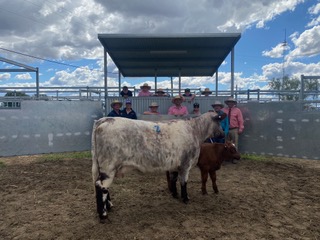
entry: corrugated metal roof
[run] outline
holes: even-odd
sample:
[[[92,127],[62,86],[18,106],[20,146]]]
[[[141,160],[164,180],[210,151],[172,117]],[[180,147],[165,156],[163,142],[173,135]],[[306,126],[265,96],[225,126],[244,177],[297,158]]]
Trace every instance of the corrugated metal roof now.
[[[217,34],[194,34],[172,35],[143,35],[121,34],[98,34],[98,38],[103,46],[110,56],[124,77],[140,77],[161,76],[170,77],[179,76],[179,71],[181,76],[212,76],[217,70],[241,37],[240,33],[221,33]]]

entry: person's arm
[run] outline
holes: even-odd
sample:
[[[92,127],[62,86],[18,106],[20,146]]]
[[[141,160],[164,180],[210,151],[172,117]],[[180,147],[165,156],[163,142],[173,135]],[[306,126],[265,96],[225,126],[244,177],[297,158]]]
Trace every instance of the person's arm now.
[[[242,113],[240,109],[239,108],[238,115],[238,119],[237,117],[238,121],[239,128],[238,133],[241,134],[243,132],[244,128],[244,122]]]

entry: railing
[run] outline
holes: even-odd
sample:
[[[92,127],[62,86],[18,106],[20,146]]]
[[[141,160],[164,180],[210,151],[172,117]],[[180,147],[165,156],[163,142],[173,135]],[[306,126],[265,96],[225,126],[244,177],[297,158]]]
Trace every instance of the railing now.
[[[0,87],[0,108],[20,108],[20,102],[24,100],[38,100],[53,101],[51,100],[60,101],[72,101],[76,100],[85,101],[104,101],[104,97],[105,95],[103,87],[88,87],[40,87],[40,93],[38,98],[36,94],[36,87]],[[320,91],[305,91],[302,93],[297,90],[290,91],[288,90],[271,90],[249,89],[247,90],[235,90],[235,97],[239,103],[244,103],[256,101],[261,103],[279,101],[283,101],[287,98],[290,97],[296,101],[303,97],[303,102],[310,103],[308,109],[320,109]],[[119,97],[119,87],[110,87],[108,90],[108,97]],[[201,88],[192,88],[190,92],[196,95],[196,99],[201,97]],[[164,89],[170,96],[179,94],[179,89]],[[224,90],[226,91],[218,91],[218,95],[215,97],[226,97],[230,96],[230,91]],[[133,87],[129,87],[135,97],[140,90]],[[9,91],[11,96],[5,96]],[[211,96],[215,96],[214,90]],[[20,96],[23,92],[25,96]],[[154,93],[154,90],[150,91]]]

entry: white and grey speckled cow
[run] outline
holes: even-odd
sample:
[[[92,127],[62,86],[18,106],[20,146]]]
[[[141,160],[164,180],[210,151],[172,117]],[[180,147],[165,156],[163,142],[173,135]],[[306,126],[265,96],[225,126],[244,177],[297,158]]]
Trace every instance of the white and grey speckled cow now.
[[[137,169],[143,172],[160,171],[173,171],[178,173],[181,185],[181,196],[184,202],[188,203],[187,183],[189,172],[192,166],[196,165],[199,157],[201,144],[213,133],[217,136],[223,134],[219,124],[216,120],[223,117],[211,112],[209,112],[195,118],[174,120],[159,122],[152,122],[122,118],[113,118],[107,117],[96,120],[93,127],[92,140],[92,174],[95,187],[97,204],[97,209],[100,219],[106,219],[108,209],[112,206],[108,189],[112,183],[115,176],[121,175],[125,172],[131,169]],[[172,195],[177,197],[176,178],[172,183],[174,183]]]

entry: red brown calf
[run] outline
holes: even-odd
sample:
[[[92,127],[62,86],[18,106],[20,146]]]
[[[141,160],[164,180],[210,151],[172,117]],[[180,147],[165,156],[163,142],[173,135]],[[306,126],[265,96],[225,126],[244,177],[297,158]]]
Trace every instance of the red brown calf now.
[[[212,181],[212,186],[215,193],[219,193],[216,183],[216,171],[220,169],[222,162],[226,160],[235,159],[240,160],[240,155],[236,148],[234,144],[230,142],[224,143],[204,143],[201,145],[200,156],[199,154],[198,164],[197,164],[201,171],[202,186],[201,188],[203,194],[207,194],[206,185],[209,173]]]

